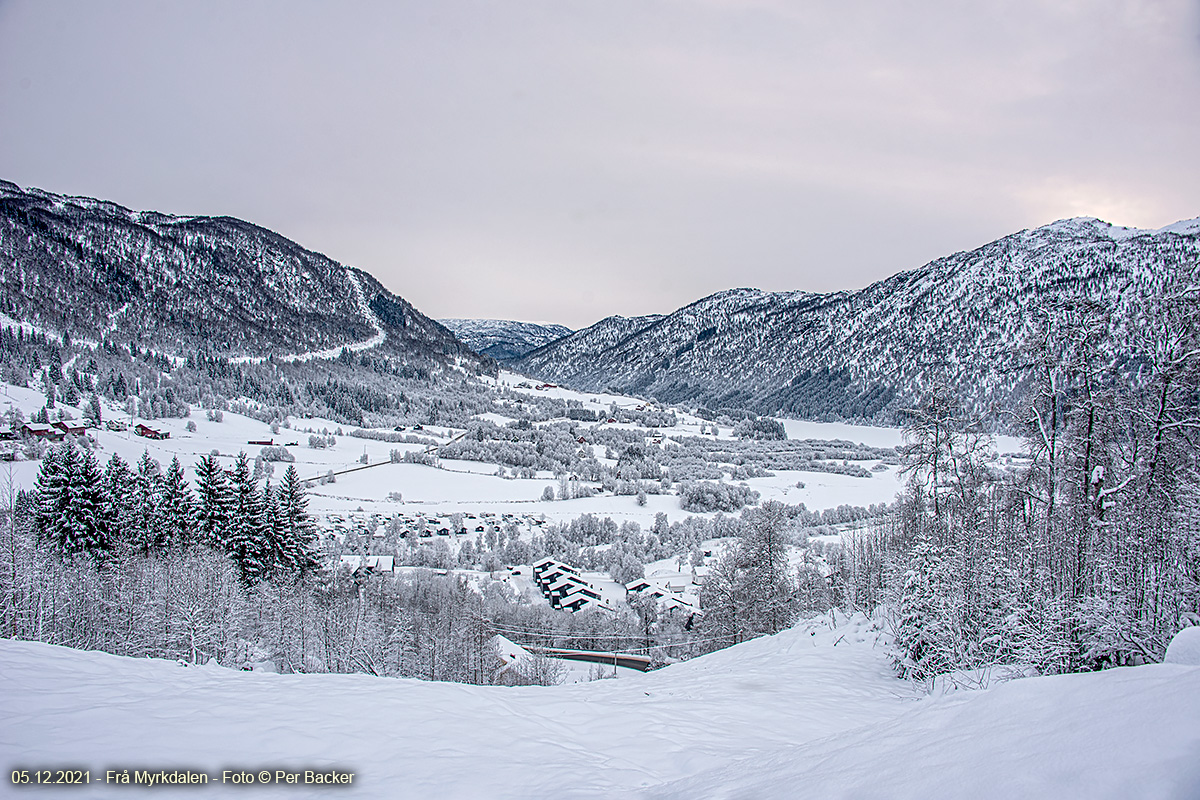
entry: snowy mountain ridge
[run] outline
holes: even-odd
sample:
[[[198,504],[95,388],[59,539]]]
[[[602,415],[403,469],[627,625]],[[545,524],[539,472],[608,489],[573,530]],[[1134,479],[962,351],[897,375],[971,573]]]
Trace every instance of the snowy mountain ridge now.
[[[1078,295],[1099,301],[1112,313],[1118,329],[1127,328],[1175,270],[1200,258],[1200,219],[1183,221],[1152,232],[1121,228],[1090,218],[1076,218],[1013,234],[973,250],[940,258],[916,270],[899,273],[859,290],[818,294],[802,291],[724,290],[668,314],[629,320],[611,318],[531,352],[512,366],[539,378],[586,391],[613,390],[720,409],[742,408],[819,419],[889,421],[934,381],[949,381],[962,388],[968,403],[980,409],[1011,407],[1028,376],[1019,349],[1036,323],[1036,310]]]
[[[562,325],[509,320],[449,318],[437,320],[473,350],[502,362],[518,358],[533,350],[570,334],[572,330]]]
[[[476,355],[444,328],[386,289],[368,273],[339,263],[259,226],[229,217],[176,216],[150,211],[132,211],[109,201],[64,196],[0,181],[0,312],[38,328],[96,341],[108,337],[173,354],[200,349],[237,360],[304,360],[315,357],[335,357],[343,350],[374,350],[420,369],[454,364],[491,372],[495,363]]]

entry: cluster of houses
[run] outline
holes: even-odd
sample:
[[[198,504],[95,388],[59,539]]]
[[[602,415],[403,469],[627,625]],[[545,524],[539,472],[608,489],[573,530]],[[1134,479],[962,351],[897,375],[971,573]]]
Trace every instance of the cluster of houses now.
[[[612,610],[610,606],[603,601],[601,594],[593,585],[581,577],[578,570],[554,559],[547,557],[535,562],[532,566],[533,579],[552,607],[562,610],[577,611],[584,609],[597,607]]]
[[[655,598],[659,603],[659,607],[668,611],[675,610],[689,615],[701,614],[698,592],[697,575],[687,573],[672,573],[639,579],[626,585],[627,594]]]
[[[67,435],[84,435],[87,431],[87,425],[66,421],[56,421],[48,424],[28,422],[22,423],[15,426],[0,427],[0,441],[9,441],[27,438],[45,439],[51,441],[60,441]]]
[[[51,441],[60,441],[67,435],[86,435],[89,425],[70,421],[55,421],[48,423],[24,422],[17,425],[0,427],[0,441],[9,441],[27,438],[45,439]],[[133,430],[137,435],[152,439],[170,439],[170,433],[156,429],[144,424],[137,424]],[[109,421],[106,426],[111,430],[119,431],[127,429],[123,423]]]
[[[459,537],[483,535],[490,529],[498,531],[504,526],[514,525],[531,531],[546,524],[546,520],[539,516],[499,513],[459,513],[460,521],[456,527],[454,515],[433,515],[396,513],[392,515],[372,514],[363,516],[332,513],[320,519],[320,523],[325,528],[324,536],[342,540],[351,532],[381,540],[385,539],[388,523],[394,520],[400,524],[402,536],[407,537],[418,530],[420,539],[432,539],[436,537]]]

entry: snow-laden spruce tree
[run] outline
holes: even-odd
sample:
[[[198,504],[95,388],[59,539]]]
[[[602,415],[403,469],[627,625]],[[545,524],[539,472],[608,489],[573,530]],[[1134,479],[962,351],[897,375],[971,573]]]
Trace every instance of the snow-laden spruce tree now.
[[[230,516],[224,546],[225,551],[233,557],[245,582],[250,583],[267,577],[270,571],[270,547],[265,534],[262,515],[261,496],[252,475],[248,457],[243,451],[237,458],[230,482],[231,490]]]
[[[133,515],[131,532],[136,542],[136,546],[144,553],[165,544],[162,497],[163,481],[160,464],[145,450],[139,460],[134,475],[131,500]]]
[[[162,544],[178,547],[192,545],[195,541],[196,518],[195,498],[178,457],[173,457],[162,485],[161,496],[162,524]]]
[[[102,475],[94,455],[90,450],[78,451],[72,442],[66,442],[47,453],[37,479],[38,503],[35,525],[40,538],[49,544],[51,550],[61,555],[83,552],[98,554],[109,550],[112,545],[110,533],[102,512],[101,481]]]
[[[278,525],[276,529],[280,540],[276,548],[281,555],[280,562],[287,571],[299,574],[310,572],[319,565],[317,550],[317,536],[315,527],[307,512],[307,498],[295,466],[290,464],[277,491],[278,503]]]
[[[201,457],[195,468],[197,476],[197,534],[201,543],[216,549],[224,549],[223,543],[227,540],[232,508],[232,495],[225,471],[213,455]]]

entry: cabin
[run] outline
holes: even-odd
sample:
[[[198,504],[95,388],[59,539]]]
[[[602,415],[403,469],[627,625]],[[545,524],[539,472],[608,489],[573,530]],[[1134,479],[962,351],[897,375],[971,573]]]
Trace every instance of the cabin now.
[[[85,435],[87,431],[87,427],[81,424],[77,425],[62,421],[56,421],[52,423],[52,426],[60,430],[65,434],[78,435]]]
[[[127,425],[123,422],[116,420],[109,420],[105,422],[105,426],[108,430],[116,432],[122,432],[127,430]]]
[[[340,563],[345,566],[352,572],[357,572],[361,569],[371,573],[391,573],[395,572],[394,556],[375,556],[341,555]]]
[[[161,440],[170,438],[170,433],[158,430],[140,423],[134,427],[134,432],[138,435],[149,439]]]
[[[651,598],[657,601],[660,608],[665,611],[678,611],[691,615],[702,614],[696,585],[691,576],[686,574],[668,574],[640,579],[626,585],[627,594]]]
[[[65,434],[59,429],[47,424],[35,423],[22,423],[18,430],[22,436],[48,440],[53,441],[59,441],[64,438]]]
[[[261,446],[273,446],[273,440],[250,440],[246,443],[250,445]]]
[[[598,605],[598,601],[589,598],[580,594],[573,594],[568,597],[561,600],[557,607],[561,609],[576,612],[592,605]]]
[[[548,587],[561,580],[564,576],[572,574],[563,570],[561,567],[551,567],[539,573],[535,573],[534,577],[537,582],[544,588]]]
[[[10,426],[2,426],[0,429],[0,441],[11,441],[19,438],[17,432],[13,430]]]
[[[655,575],[637,580],[626,585],[627,593],[648,594],[661,598],[671,594],[678,595],[694,590],[697,581],[690,573],[670,573],[665,575]],[[698,573],[700,568],[696,568]]]
[[[553,601],[556,598],[561,598],[588,585],[583,580],[574,576],[561,577],[550,583],[542,583],[541,587],[544,594]]]
[[[677,597],[669,597],[662,601],[661,606],[663,609],[668,611],[677,610],[690,616],[699,615],[703,615],[697,600],[693,602],[689,602],[692,598],[685,596],[681,598]]]

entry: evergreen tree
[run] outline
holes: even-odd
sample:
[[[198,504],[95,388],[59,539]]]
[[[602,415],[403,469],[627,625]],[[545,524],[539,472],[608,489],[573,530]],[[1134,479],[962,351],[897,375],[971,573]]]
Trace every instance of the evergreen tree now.
[[[288,466],[278,491],[279,519],[286,555],[285,563],[292,569],[302,574],[312,570],[319,566],[317,554],[317,537],[315,528],[306,510],[308,501],[294,464]]]
[[[960,640],[952,581],[948,577],[949,557],[944,548],[937,547],[925,537],[911,551],[897,605],[896,642],[905,655],[900,663],[901,672],[906,676],[925,679],[949,670],[958,664],[955,649]]]
[[[197,535],[200,542],[215,549],[225,549],[231,517],[232,496],[226,474],[215,457],[210,455],[201,458],[195,468],[197,475]]]
[[[65,443],[49,453],[44,460],[37,482],[39,502],[34,524],[42,540],[48,543],[53,551],[63,555],[80,552],[101,553],[111,548],[111,541],[101,507],[101,473],[92,451],[77,452],[72,444]]]
[[[263,528],[262,519],[261,496],[252,475],[248,458],[244,452],[240,452],[231,478],[232,500],[230,522],[224,547],[236,561],[244,581],[249,583],[266,578],[270,570],[270,546]]]
[[[70,508],[69,474],[76,468],[77,456],[73,447],[64,444],[47,452],[42,462],[37,481],[38,503],[35,525],[40,539],[53,543],[56,548],[71,552],[70,543],[66,542],[66,529],[65,522]]]
[[[87,415],[98,425],[103,423],[101,406],[98,395],[93,394],[89,401]]]
[[[134,546],[131,537],[135,532],[133,503],[134,493],[134,474],[120,456],[114,453],[107,463],[101,479],[101,500],[100,513],[112,535],[114,546]]]
[[[162,506],[163,482],[160,465],[146,450],[139,460],[133,482],[132,508],[133,512],[133,530],[130,535],[131,539],[142,552],[148,552],[165,544],[164,516]]]
[[[178,457],[173,458],[163,485],[161,503],[164,542],[171,546],[187,546],[195,542],[196,524],[196,515],[195,500]]]
[[[267,570],[271,575],[288,570],[286,548],[285,548],[278,501],[278,493],[268,479],[263,487],[259,503],[261,515],[261,527],[264,550],[263,560]]]

